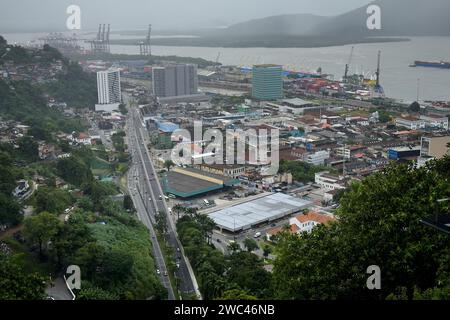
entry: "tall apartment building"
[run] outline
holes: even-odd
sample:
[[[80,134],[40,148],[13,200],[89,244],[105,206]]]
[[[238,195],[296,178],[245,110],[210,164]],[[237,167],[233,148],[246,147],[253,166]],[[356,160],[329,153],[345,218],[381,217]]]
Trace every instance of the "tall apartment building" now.
[[[120,71],[116,69],[109,69],[109,70],[97,72],[98,100],[99,104],[104,104],[121,103],[121,96]]]
[[[252,97],[256,99],[263,100],[277,100],[283,98],[283,85],[282,70],[282,66],[276,65],[267,64],[265,65],[257,65],[253,66],[252,75],[253,73],[252,84]]]
[[[97,72],[98,103],[96,106],[96,111],[111,111],[118,108],[118,106],[122,101],[121,93],[120,74],[120,70],[116,69],[109,69],[109,70]]]
[[[153,83],[153,92],[156,97],[161,98],[195,95],[198,94],[198,83],[197,66],[190,64],[178,64],[180,65],[175,65],[163,67],[155,67],[152,69]]]

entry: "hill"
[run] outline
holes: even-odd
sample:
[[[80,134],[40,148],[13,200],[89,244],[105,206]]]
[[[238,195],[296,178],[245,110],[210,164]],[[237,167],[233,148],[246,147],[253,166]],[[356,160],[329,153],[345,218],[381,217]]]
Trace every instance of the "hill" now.
[[[225,29],[219,30],[218,33],[229,36],[268,35],[286,35],[290,36],[301,35],[308,35],[312,34],[314,29],[318,28],[322,24],[327,22],[332,17],[327,17],[308,14],[292,14],[288,15],[278,15],[259,19],[255,19],[233,25]]]
[[[364,6],[340,15],[327,17],[309,14],[293,14],[273,16],[242,22],[223,29],[200,33],[197,38],[167,38],[152,40],[155,45],[226,47],[313,47],[375,42],[399,41],[408,39],[394,37],[421,36],[450,36],[450,1],[446,0],[376,0]],[[369,30],[366,25],[368,20],[367,7],[372,4],[378,5],[381,10],[381,30]]]
[[[338,36],[346,34],[357,37],[366,36],[450,36],[450,1],[446,0],[431,0],[427,1],[417,0],[376,0],[371,3],[379,6],[381,10],[381,16],[382,30],[370,30],[366,27],[366,23],[368,16],[366,12],[368,5],[341,15],[330,18],[314,28],[311,33],[321,35],[334,35]]]

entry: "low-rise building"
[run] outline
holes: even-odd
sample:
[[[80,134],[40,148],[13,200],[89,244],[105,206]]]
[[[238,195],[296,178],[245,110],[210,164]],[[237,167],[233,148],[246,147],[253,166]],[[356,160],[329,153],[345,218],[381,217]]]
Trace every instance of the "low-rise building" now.
[[[323,151],[318,151],[314,153],[310,154],[305,157],[305,162],[316,166],[320,165],[324,165],[326,160],[330,158],[330,153],[331,152],[322,150]]]
[[[200,169],[200,170],[214,174],[216,174],[234,178],[236,178],[241,175],[245,173],[245,166],[241,165],[237,165],[215,164],[201,164],[196,167]]]
[[[315,183],[327,191],[329,191],[339,189],[345,189],[345,184],[344,179],[339,176],[333,175],[328,172],[329,171],[323,171],[325,172],[320,172],[315,174]]]
[[[325,224],[335,220],[335,218],[331,216],[311,211],[306,214],[301,214],[294,217],[289,220],[290,225],[297,225],[298,229],[297,233],[301,233],[305,232],[310,233],[314,227],[320,224]]]
[[[450,154],[450,148],[448,145],[450,142],[450,136],[444,136],[440,137],[421,137],[420,157],[431,157],[439,159],[446,155]]]

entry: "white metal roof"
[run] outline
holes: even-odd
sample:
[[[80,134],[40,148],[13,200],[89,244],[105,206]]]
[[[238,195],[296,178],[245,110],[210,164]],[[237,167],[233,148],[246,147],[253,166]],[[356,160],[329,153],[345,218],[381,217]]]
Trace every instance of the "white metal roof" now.
[[[268,196],[260,198],[230,207],[212,213],[208,216],[214,220],[218,227],[234,232],[236,231],[248,229],[255,225],[265,222],[273,221],[312,206],[312,202],[294,197],[281,193],[275,193]]]

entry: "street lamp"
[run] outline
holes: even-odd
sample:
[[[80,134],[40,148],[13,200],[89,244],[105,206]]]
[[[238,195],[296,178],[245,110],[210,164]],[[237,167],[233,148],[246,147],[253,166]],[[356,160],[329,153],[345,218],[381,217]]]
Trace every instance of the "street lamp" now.
[[[438,230],[439,231],[450,235],[450,214],[440,214],[440,212],[439,205],[444,202],[450,201],[450,198],[443,198],[445,199],[440,199],[436,201],[438,205],[438,207],[436,208],[434,217],[425,218],[420,220],[420,222],[427,226],[431,227]]]

